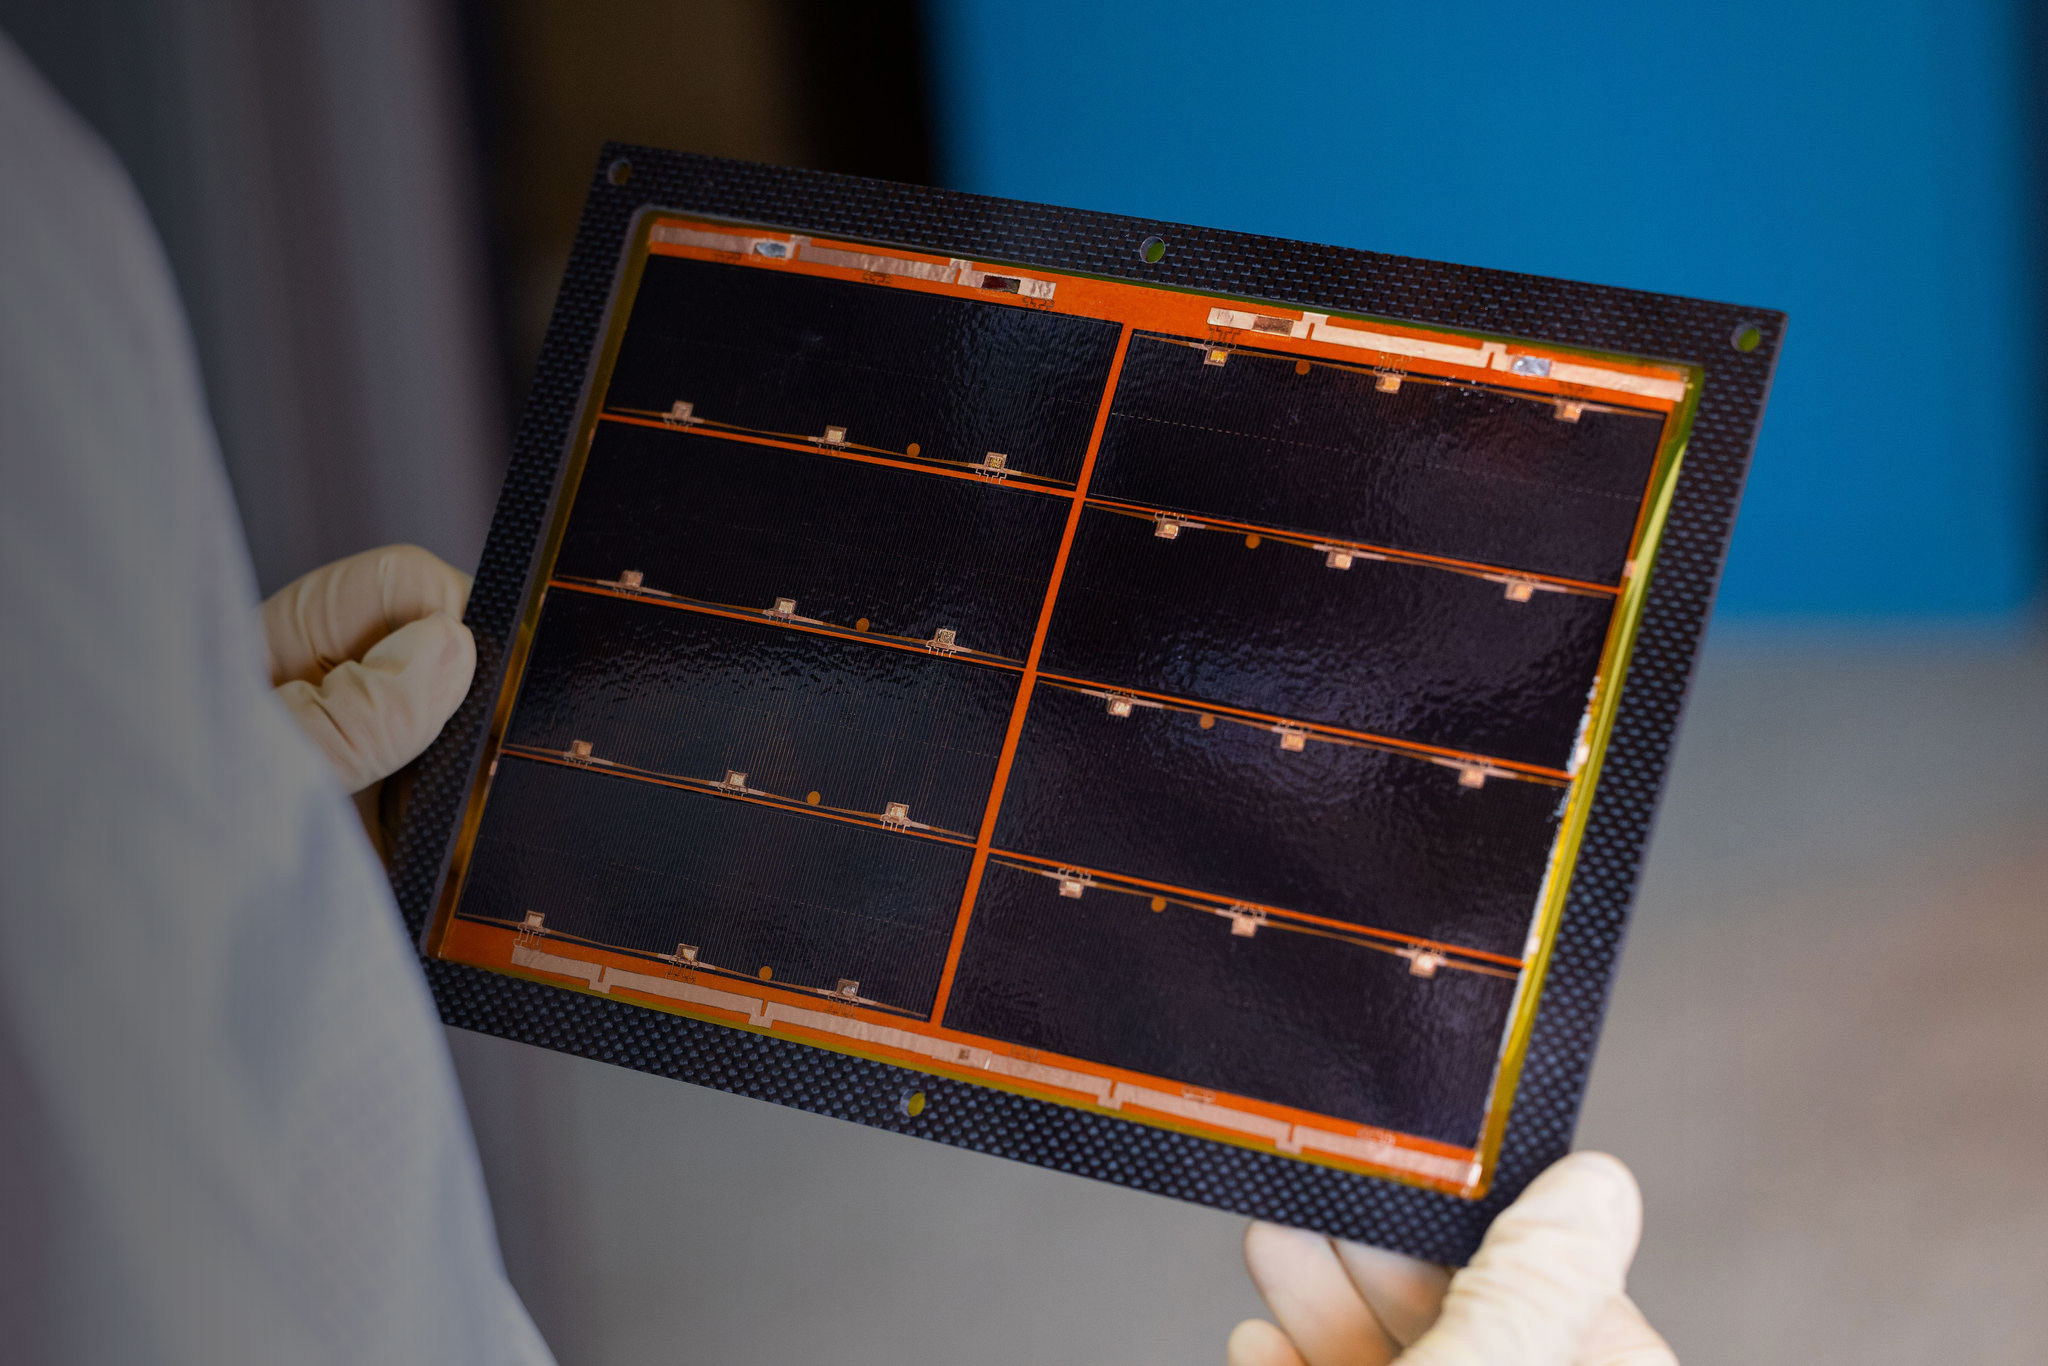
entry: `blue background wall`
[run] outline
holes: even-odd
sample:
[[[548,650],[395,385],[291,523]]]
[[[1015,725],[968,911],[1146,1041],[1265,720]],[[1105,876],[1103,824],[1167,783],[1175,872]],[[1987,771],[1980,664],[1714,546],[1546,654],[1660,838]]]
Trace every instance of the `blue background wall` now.
[[[2032,165],[2021,0],[1865,0],[1861,3],[1461,5],[933,0],[941,159],[948,184],[982,192],[1782,308],[1792,320],[1720,603],[1723,618],[2018,621],[2041,579],[2044,508],[2035,396]]]

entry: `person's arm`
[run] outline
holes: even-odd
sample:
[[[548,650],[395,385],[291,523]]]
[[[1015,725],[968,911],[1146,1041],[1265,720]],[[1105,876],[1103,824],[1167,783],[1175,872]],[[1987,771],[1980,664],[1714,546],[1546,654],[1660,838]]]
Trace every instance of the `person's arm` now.
[[[1619,1161],[1603,1153],[1571,1154],[1542,1175],[1495,1220],[1473,1262],[1455,1273],[1408,1257],[1295,1229],[1255,1222],[1246,1233],[1245,1256],[1253,1280],[1278,1323],[1247,1319],[1230,1334],[1228,1366],[1518,1366],[1676,1366],[1676,1357],[1624,1293],[1624,1281],[1639,1238],[1642,1206],[1634,1179]]]

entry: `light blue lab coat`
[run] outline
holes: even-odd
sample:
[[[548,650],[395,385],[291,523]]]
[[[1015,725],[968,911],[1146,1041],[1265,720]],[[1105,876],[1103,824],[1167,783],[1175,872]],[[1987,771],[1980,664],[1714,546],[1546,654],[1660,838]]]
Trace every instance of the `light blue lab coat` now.
[[[269,694],[253,579],[169,270],[136,196],[113,157],[4,39],[0,39],[0,1355],[11,1361],[154,1363],[522,1363],[549,1357],[503,1274],[475,1153],[441,1032],[381,871],[338,784]]]

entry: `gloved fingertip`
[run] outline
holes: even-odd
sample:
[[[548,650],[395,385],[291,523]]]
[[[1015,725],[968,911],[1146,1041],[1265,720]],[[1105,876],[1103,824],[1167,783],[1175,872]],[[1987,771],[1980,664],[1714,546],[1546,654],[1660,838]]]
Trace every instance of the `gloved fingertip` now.
[[[1284,1283],[1299,1260],[1306,1256],[1320,1256],[1329,1242],[1325,1236],[1300,1229],[1261,1221],[1254,1221],[1246,1227],[1243,1243],[1244,1259],[1254,1284],[1262,1289],[1269,1284]]]
[[[464,611],[473,582],[470,576],[419,545],[401,543],[376,549],[377,575],[388,618],[395,625],[418,611],[445,612],[459,618]]]
[[[452,693],[457,702],[473,678],[476,657],[473,633],[453,615],[437,611],[399,628],[379,641],[362,657],[364,666],[402,677],[409,688],[436,694]]]
[[[1631,1259],[1640,1236],[1642,1220],[1642,1200],[1639,1185],[1627,1165],[1605,1152],[1583,1151],[1570,1154],[1539,1175],[1517,1203],[1528,1211],[1540,1214],[1555,1212],[1569,1215],[1569,1222],[1586,1226],[1590,1233],[1623,1250],[1623,1266]]]
[[[1241,1322],[1232,1330],[1226,1345],[1226,1366],[1305,1366],[1303,1359],[1291,1342],[1277,1326],[1264,1320],[1248,1319]]]

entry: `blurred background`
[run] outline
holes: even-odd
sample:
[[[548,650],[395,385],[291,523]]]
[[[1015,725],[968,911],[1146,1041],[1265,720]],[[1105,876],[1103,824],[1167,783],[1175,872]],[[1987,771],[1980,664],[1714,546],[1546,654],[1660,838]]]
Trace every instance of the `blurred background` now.
[[[1651,1213],[1632,1288],[1688,1363],[2006,1361],[2048,1357],[2048,992],[2048,654],[2040,618],[2048,513],[2039,371],[2048,121],[2041,10],[2014,0],[1467,6],[944,0],[0,0],[0,25],[125,159],[169,247],[254,557],[265,591],[336,555],[402,538],[473,565],[599,142],[612,138],[1774,307],[1792,321],[1580,1133],[1637,1167]],[[514,1278],[563,1362],[1214,1361],[1231,1322],[1254,1311],[1228,1216],[473,1036],[452,1034]]]

